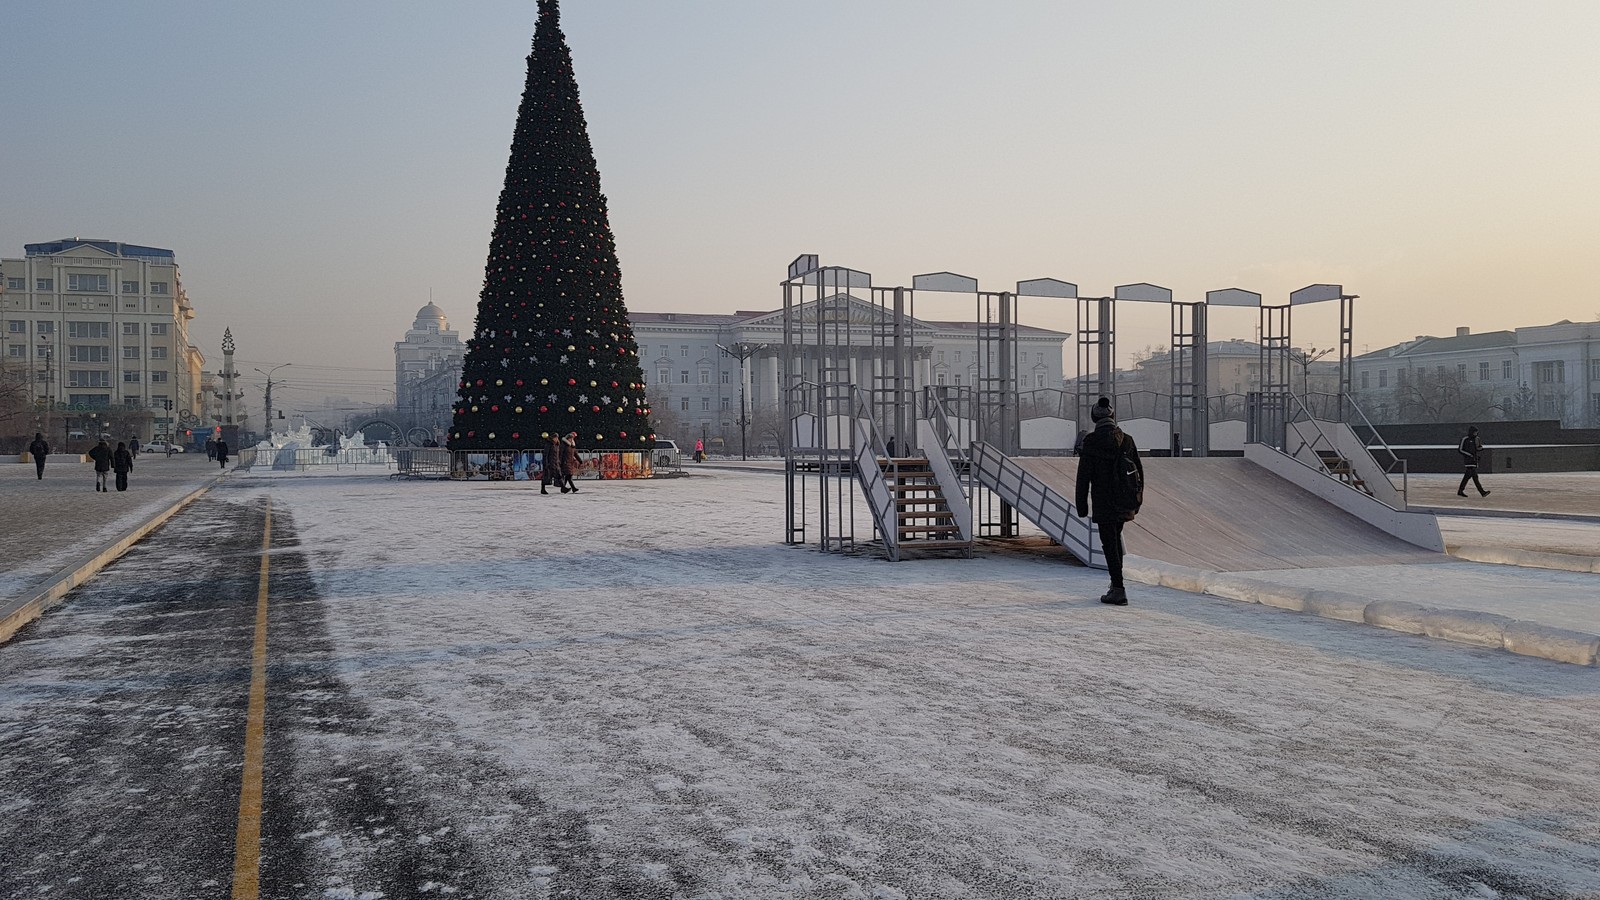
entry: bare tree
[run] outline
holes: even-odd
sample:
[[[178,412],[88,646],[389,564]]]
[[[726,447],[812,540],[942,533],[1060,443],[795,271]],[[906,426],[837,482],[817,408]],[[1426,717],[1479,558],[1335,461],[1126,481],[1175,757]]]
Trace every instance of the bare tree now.
[[[1487,389],[1470,382],[1457,370],[1439,374],[1417,370],[1394,389],[1393,395],[1398,421],[1409,422],[1457,422],[1484,418],[1495,408],[1492,396]]]

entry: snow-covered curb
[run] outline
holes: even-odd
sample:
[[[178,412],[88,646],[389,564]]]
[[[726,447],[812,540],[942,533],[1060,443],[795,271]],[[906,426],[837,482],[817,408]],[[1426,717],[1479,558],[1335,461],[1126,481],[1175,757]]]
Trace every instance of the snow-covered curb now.
[[[1474,562],[1543,568],[1586,573],[1600,573],[1600,558],[1579,555],[1501,547],[1474,545],[1463,545],[1448,548],[1449,554],[1458,558]]]
[[[1235,573],[1222,573],[1129,556],[1125,562],[1125,576],[1137,582],[1280,608],[1478,646],[1503,649],[1514,653],[1585,666],[1600,665],[1600,635],[1548,626],[1489,613],[1438,608],[1399,600],[1377,600],[1345,592],[1295,587]]]

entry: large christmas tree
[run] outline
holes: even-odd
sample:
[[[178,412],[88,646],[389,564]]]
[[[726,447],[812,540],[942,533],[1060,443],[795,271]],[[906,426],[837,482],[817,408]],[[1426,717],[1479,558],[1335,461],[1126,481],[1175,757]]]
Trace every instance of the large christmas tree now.
[[[539,13],[503,189],[489,249],[474,336],[468,344],[449,442],[452,450],[535,449],[546,436],[577,433],[577,446],[593,450],[649,450],[654,437],[637,348],[623,299],[618,261],[598,172],[579,99],[570,52],[559,26],[558,0],[539,0]]]

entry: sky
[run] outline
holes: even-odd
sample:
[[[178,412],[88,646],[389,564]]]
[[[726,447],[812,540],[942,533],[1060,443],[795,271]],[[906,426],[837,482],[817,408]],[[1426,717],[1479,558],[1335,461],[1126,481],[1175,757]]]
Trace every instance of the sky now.
[[[567,0],[561,12],[606,193],[631,311],[716,312],[779,307],[786,264],[800,253],[872,273],[875,285],[908,285],[919,272],[956,271],[995,291],[1034,277],[1062,278],[1097,296],[1120,284],[1152,281],[1194,301],[1213,288],[1242,287],[1278,301],[1307,283],[1339,283],[1354,295],[1356,352],[1465,326],[1476,332],[1600,317],[1600,270],[1588,257],[1600,240],[1599,4],[1586,0],[1530,2],[1069,2],[1065,0],[812,0],[800,4],[747,0]],[[231,4],[172,0],[47,4],[2,0],[6,37],[0,63],[0,255],[21,256],[24,244],[66,237],[102,238],[174,249],[197,314],[190,336],[217,368],[223,328],[232,328],[242,372],[291,362],[278,403],[309,404],[332,392],[380,402],[393,381],[393,346],[430,299],[469,337],[536,15],[533,0],[441,4],[405,0]],[[1123,356],[1168,339],[1167,310],[1138,306],[1118,318]],[[1295,318],[1295,343],[1324,348],[1337,341],[1337,310],[1310,309]],[[1032,301],[1021,310],[1026,323],[1072,331],[1074,307]],[[1212,338],[1254,336],[1254,316],[1235,309],[1212,317]]]

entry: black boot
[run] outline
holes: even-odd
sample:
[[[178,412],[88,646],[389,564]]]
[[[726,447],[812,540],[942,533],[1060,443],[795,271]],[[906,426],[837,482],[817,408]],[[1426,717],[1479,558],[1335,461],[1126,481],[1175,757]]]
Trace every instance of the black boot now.
[[[1488,496],[1491,492],[1490,490],[1484,490],[1480,492],[1480,496],[1484,496],[1484,497]]]
[[[1128,599],[1125,590],[1123,586],[1112,586],[1108,592],[1100,598],[1100,602],[1105,604],[1118,606],[1127,605]]]

